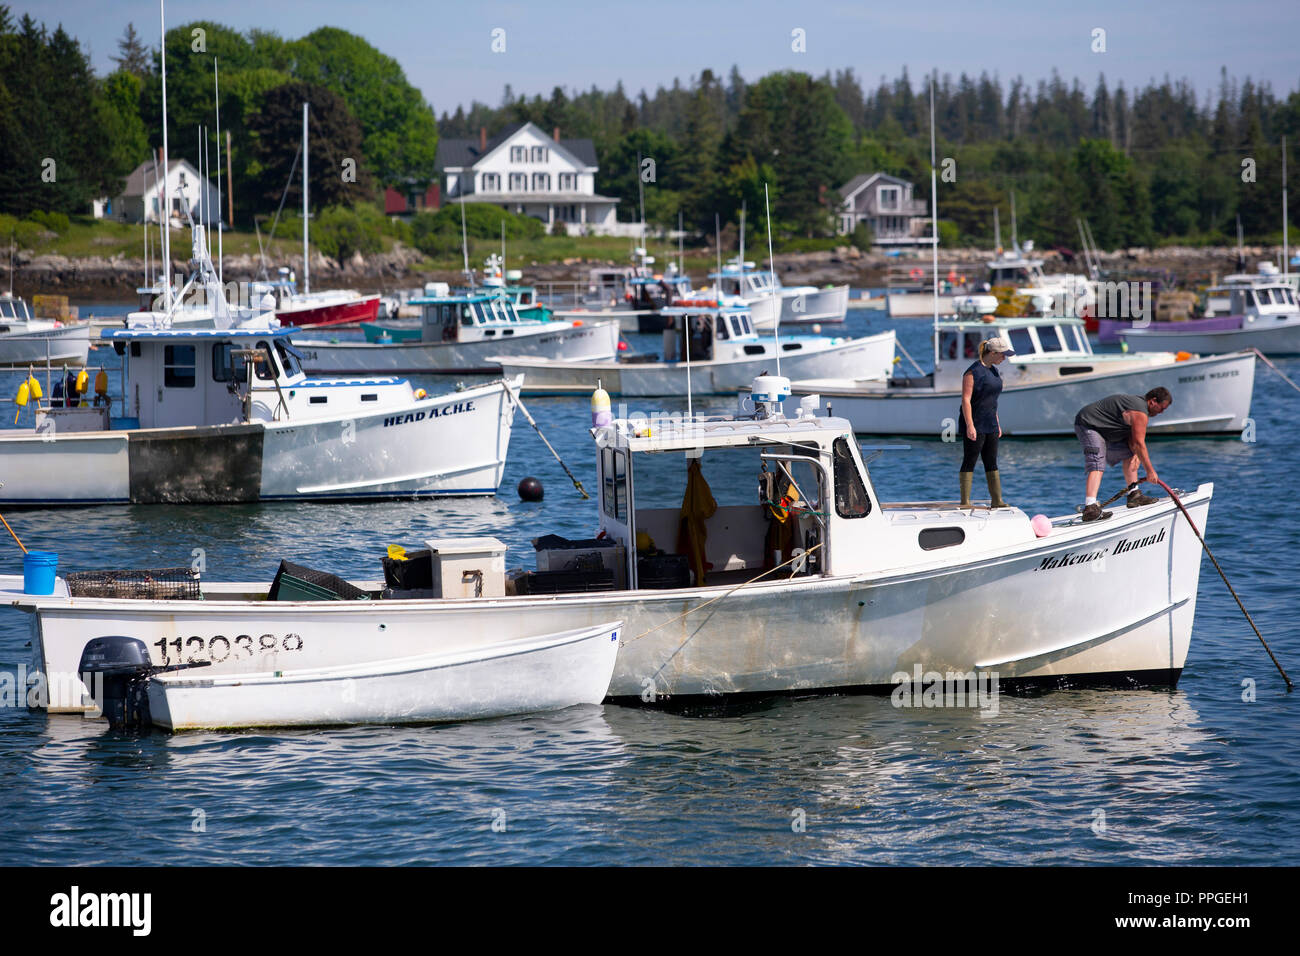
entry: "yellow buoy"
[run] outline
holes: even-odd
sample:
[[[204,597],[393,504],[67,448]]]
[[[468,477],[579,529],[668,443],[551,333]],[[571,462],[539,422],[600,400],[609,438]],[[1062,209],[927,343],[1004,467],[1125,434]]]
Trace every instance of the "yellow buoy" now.
[[[76,379],[75,390],[78,395],[86,393],[89,379],[87,370],[83,368],[78,373]]]
[[[30,392],[32,397],[39,400],[43,397],[41,387],[39,382],[34,376],[30,376],[26,384],[30,385]]]
[[[592,394],[591,403],[592,424],[596,427],[609,425],[612,420],[610,396],[606,390],[598,387]]]
[[[398,561],[407,560],[406,551],[404,547],[399,545],[389,545],[387,548],[387,554],[390,559]]]
[[[415,391],[414,395],[415,399],[419,400],[423,400],[427,397],[427,393],[425,389],[420,388]]]

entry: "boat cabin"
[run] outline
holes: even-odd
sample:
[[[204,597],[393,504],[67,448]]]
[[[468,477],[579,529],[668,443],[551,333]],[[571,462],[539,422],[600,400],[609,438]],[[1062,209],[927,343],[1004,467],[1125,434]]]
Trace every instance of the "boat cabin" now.
[[[299,355],[290,340],[291,330],[105,329],[101,335],[123,358],[123,390],[125,409],[115,425],[120,428],[156,428],[329,418],[384,407],[400,400],[410,401],[412,390],[408,381],[395,378],[309,379],[302,371]]]
[[[814,585],[819,578],[943,565],[998,544],[1034,540],[1027,516],[1018,509],[963,511],[955,503],[881,504],[849,421],[817,416],[811,404],[790,420],[761,401],[753,417],[685,419],[681,416],[632,416],[592,430],[597,456],[598,538],[575,543],[551,536],[537,539],[539,572],[524,573],[514,582],[515,594],[736,586],[771,571],[759,586],[781,586],[795,581]],[[736,473],[749,473],[751,481],[735,481]]]
[[[0,333],[14,331],[9,325],[26,325],[33,318],[26,301],[7,292],[0,294]]]
[[[1243,281],[1230,281],[1208,290],[1205,317],[1240,316],[1248,321],[1294,317],[1300,309],[1294,288],[1280,277],[1270,279],[1266,276],[1246,276]]]
[[[410,303],[421,307],[423,337],[424,342],[463,342],[487,340],[514,335],[519,328],[542,325],[541,321],[521,318],[509,296],[497,289],[457,295],[419,297],[411,299]]]
[[[775,289],[780,289],[773,272],[756,270],[753,262],[747,262],[742,266],[732,264],[726,265],[721,273],[710,273],[709,278],[715,281],[723,295],[741,297],[747,300],[752,300],[759,297],[772,295]]]
[[[997,317],[988,321],[979,318],[944,320],[937,323],[938,345],[937,373],[913,378],[894,376],[890,381],[890,387],[960,388],[960,380],[971,363],[978,360],[980,342],[998,335],[1006,336],[1016,354],[1006,359],[1003,376],[1012,368],[1020,369],[1023,374],[1042,373],[1040,366],[1050,367],[1056,377],[1090,373],[1097,370],[1097,363],[1101,358],[1093,353],[1082,319],[1054,317]]]
[[[681,299],[687,298],[691,291],[689,278],[681,275],[656,275],[651,277],[640,276],[629,279],[627,283],[627,301],[631,309],[640,310],[661,311]]]
[[[674,305],[661,309],[660,314],[667,320],[671,320],[676,337],[676,358],[683,362],[688,353],[692,361],[709,361],[715,358],[716,346],[721,343],[727,343],[734,346],[746,342],[753,343],[750,349],[743,349],[747,354],[760,355],[767,353],[765,347],[759,344],[759,337],[754,327],[750,310],[741,304],[719,306],[717,299],[681,299]]]
[[[1044,274],[1042,270],[1042,260],[1029,258],[1008,250],[988,263],[989,276],[988,281],[990,287],[1009,286],[1018,288],[1039,286],[1044,282]]]

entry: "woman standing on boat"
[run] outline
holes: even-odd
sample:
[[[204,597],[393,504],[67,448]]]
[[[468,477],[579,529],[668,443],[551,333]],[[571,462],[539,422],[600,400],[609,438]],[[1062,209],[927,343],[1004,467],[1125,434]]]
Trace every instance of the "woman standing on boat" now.
[[[998,336],[981,342],[978,359],[963,374],[960,419],[963,437],[964,453],[960,473],[961,507],[970,507],[975,463],[982,456],[991,499],[991,506],[995,508],[1008,507],[1003,499],[997,461],[997,446],[1002,433],[998,416],[998,401],[1003,385],[997,366],[1014,352],[1005,338]]]

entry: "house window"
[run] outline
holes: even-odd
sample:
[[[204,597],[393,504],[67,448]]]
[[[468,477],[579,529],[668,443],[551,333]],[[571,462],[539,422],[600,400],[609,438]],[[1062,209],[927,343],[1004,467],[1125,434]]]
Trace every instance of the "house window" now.
[[[577,174],[573,173],[560,173],[558,179],[560,191],[577,191]]]
[[[510,150],[510,158],[511,162],[527,162],[527,147],[521,146],[512,146]]]
[[[547,173],[534,173],[532,177],[532,190],[535,192],[546,192],[550,191],[550,175]]]
[[[878,201],[879,207],[883,210],[897,210],[899,206],[901,190],[895,186],[880,187],[878,193]]]
[[[527,191],[527,173],[510,173],[510,191]]]
[[[500,191],[500,173],[484,173],[482,176],[482,191],[487,192],[495,192]]]
[[[543,146],[533,146],[531,149],[531,161],[535,163],[544,163],[548,161],[548,148]]]

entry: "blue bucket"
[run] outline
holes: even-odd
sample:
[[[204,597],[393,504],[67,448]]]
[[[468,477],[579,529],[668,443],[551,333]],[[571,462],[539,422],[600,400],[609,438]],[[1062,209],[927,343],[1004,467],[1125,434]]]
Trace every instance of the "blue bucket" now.
[[[28,551],[24,557],[24,593],[31,595],[52,595],[54,591],[58,561],[58,555],[52,552],[38,551]]]

